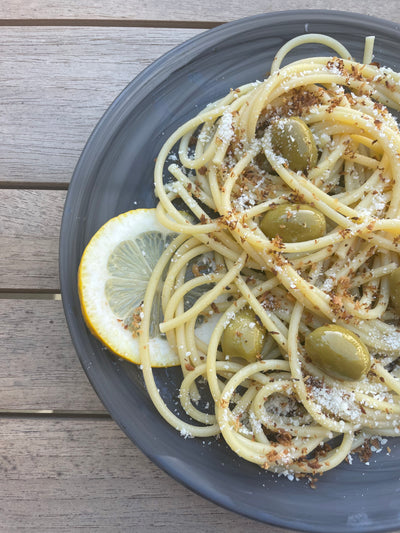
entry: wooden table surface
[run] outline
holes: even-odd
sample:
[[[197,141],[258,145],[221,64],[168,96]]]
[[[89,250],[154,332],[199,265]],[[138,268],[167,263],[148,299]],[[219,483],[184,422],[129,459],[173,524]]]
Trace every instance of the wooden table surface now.
[[[63,314],[58,275],[58,239],[63,207],[72,173],[86,140],[103,113],[128,82],[163,53],[193,36],[223,22],[254,14],[284,9],[317,8],[351,9],[351,4],[343,0],[288,1],[242,0],[165,1],[153,0],[2,0],[0,7],[0,100],[0,366],[0,471],[0,531],[69,531],[82,530],[151,532],[156,531],[180,533],[188,531],[240,533],[244,531],[275,533],[282,530],[255,522],[222,509],[184,488],[150,462],[128,439],[109,416],[89,384],[73,348]],[[353,9],[400,23],[400,2],[389,0],[378,4],[373,0],[356,3]]]

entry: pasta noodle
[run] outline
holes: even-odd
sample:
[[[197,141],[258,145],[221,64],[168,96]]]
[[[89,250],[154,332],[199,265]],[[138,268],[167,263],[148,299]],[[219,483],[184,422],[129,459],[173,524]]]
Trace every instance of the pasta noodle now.
[[[399,310],[389,276],[399,268],[400,215],[400,136],[396,121],[388,109],[400,109],[400,74],[371,62],[373,38],[367,37],[363,64],[355,62],[343,45],[324,35],[305,35],[290,41],[277,53],[267,79],[242,86],[207,107],[172,134],[157,157],[155,172],[158,220],[177,235],[165,251],[151,277],[144,300],[140,337],[141,362],[147,389],[160,414],[185,437],[222,436],[236,454],[268,470],[290,476],[321,473],[341,463],[368,439],[399,435],[400,422],[400,375],[397,361],[400,354]],[[159,329],[179,356],[183,377],[178,397],[189,418],[181,419],[167,407],[156,386],[148,353],[151,304],[161,282],[164,320]],[[355,363],[349,362],[350,374],[339,377],[305,348],[311,333],[325,331],[333,326],[361,351]],[[326,222],[323,232],[314,237],[283,239],[279,233],[269,236],[262,226],[276,221],[278,210],[290,206],[296,215],[305,205]],[[224,337],[235,320],[246,315],[254,317],[234,334],[254,340],[258,331],[264,342],[256,356],[245,357],[223,349]],[[312,41],[333,48],[336,56],[307,58],[281,66],[291,49]],[[285,146],[299,148],[306,141],[306,155],[315,163],[299,170],[285,154]],[[204,320],[216,321],[209,343],[196,336],[197,325]],[[305,133],[290,139],[282,124],[295,117],[294,126]],[[184,302],[196,290],[199,298],[191,307]],[[354,378],[352,365],[364,365],[360,375]],[[285,211],[289,225],[293,212]],[[204,408],[210,397],[212,407]]]

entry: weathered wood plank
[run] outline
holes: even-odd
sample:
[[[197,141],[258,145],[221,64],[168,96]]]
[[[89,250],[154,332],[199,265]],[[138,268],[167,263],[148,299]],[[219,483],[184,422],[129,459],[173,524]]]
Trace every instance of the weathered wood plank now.
[[[65,184],[69,182],[80,153],[89,135],[106,109],[125,86],[143,69],[168,50],[200,32],[194,29],[139,28],[53,27],[3,27],[1,33],[2,60],[0,66],[2,85],[0,100],[3,111],[0,116],[0,184]],[[74,13],[79,17],[79,5],[83,10],[86,3],[76,2],[74,8],[66,7],[66,3],[48,2],[47,8],[42,8],[40,2],[29,2],[31,14],[42,12]],[[26,7],[17,8],[22,4],[17,0],[9,7],[6,1],[0,9],[23,16]],[[400,17],[400,5],[390,2],[383,7],[382,17],[389,7],[392,20]],[[102,12],[100,3],[93,1],[92,14],[99,8],[100,18]],[[141,3],[141,8],[148,5],[155,9],[158,3]],[[370,1],[360,5],[367,13]],[[243,11],[231,9],[235,17]],[[112,7],[113,13],[118,12],[118,5]],[[211,13],[215,11],[204,8],[204,13]],[[171,12],[159,7],[158,12]],[[259,12],[263,6],[257,4]]]
[[[87,379],[73,347],[63,312],[61,301],[51,300],[12,300],[0,299],[0,409],[12,410],[17,409],[25,410],[30,409],[92,411],[106,412]]]
[[[9,0],[0,7],[0,19],[37,19],[63,19],[67,20],[78,19],[94,20],[165,21],[213,21],[217,22],[234,20],[240,17],[255,15],[265,12],[307,8],[322,9],[332,8],[347,11],[354,11],[354,6],[346,0],[337,0],[333,3],[322,0],[315,0],[311,3],[298,0],[288,0],[284,4],[279,0],[272,0],[267,3],[262,0],[249,0],[245,5],[239,0],[223,0],[216,5],[212,0],[204,0],[200,2],[187,2],[183,0],[177,0],[172,3],[153,0],[142,2],[119,0],[88,0],[84,2],[80,0],[71,0],[67,2],[62,2],[55,0],[31,0],[24,2],[17,0]],[[397,0],[389,0],[380,4],[378,9],[376,2],[372,0],[367,0],[357,4],[357,11],[366,14],[373,14],[396,22],[400,21],[400,9]]]
[[[14,289],[59,290],[58,267],[58,251],[59,235],[62,213],[66,195],[66,191],[34,190],[6,190],[0,190],[0,289]]]
[[[0,455],[1,459],[0,510],[2,531],[21,531],[29,527],[29,531],[70,531],[92,529],[99,531],[119,531],[181,533],[193,530],[193,526],[202,533],[226,532],[237,533],[250,530],[254,533],[279,533],[284,531],[257,523],[224,510],[196,495],[180,485],[154,465],[132,444],[111,420],[29,419],[2,419],[1,424]]]
[[[2,27],[0,36],[1,50],[0,77],[2,81],[0,100],[2,111],[0,115],[0,183],[13,184],[68,183],[78,159],[88,137],[106,109],[122,90],[136,75],[157,58],[175,46],[197,34],[200,30],[178,29],[128,28]]]

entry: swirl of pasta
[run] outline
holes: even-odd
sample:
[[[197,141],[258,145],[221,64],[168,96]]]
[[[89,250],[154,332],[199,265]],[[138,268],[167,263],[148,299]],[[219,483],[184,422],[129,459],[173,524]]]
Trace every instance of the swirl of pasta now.
[[[221,434],[236,454],[269,470],[290,475],[319,474],[338,465],[367,438],[398,435],[400,426],[400,347],[399,310],[391,296],[391,274],[399,268],[400,214],[400,135],[395,118],[389,109],[400,110],[400,74],[372,62],[373,38],[367,36],[363,63],[357,63],[340,43],[324,35],[306,35],[290,41],[277,54],[267,79],[234,89],[177,129],[168,139],[157,158],[154,174],[158,221],[178,235],[165,251],[152,275],[145,295],[140,340],[141,359],[147,389],[159,413],[184,436],[210,436]],[[184,421],[169,409],[157,389],[148,354],[150,313],[156,288],[164,274],[162,301],[164,318],[159,329],[179,355],[183,374],[179,395],[183,409],[192,421]],[[368,368],[357,378],[337,377],[307,353],[304,340],[313,332],[334,324],[352,335],[368,355]],[[278,149],[272,125],[282,126],[283,146],[299,152],[303,136],[283,129],[286,122],[310,133],[317,164],[294,171],[290,157]],[[225,353],[220,342],[245,308],[255,317],[235,330],[240,342],[252,342],[255,325],[265,331],[262,349],[257,354]],[[279,228],[295,223],[299,206],[311,206],[326,218],[326,230],[314,238],[301,239],[302,225],[293,227],[296,237],[285,242],[279,234]],[[281,66],[289,51],[307,42],[319,42],[333,49],[336,56],[307,58]],[[280,205],[294,208],[272,237],[261,229],[262,218]],[[215,327],[207,343],[196,335],[197,324],[215,318]],[[198,301],[188,307],[187,295],[198,290]]]

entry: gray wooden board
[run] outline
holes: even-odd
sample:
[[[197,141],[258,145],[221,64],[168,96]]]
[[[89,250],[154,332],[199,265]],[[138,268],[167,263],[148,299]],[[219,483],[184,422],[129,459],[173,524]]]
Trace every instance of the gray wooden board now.
[[[125,436],[112,420],[98,420],[48,419],[34,418],[25,420],[6,418],[1,421],[0,466],[2,481],[0,485],[0,531],[70,531],[81,530],[180,533],[194,530],[203,533],[222,531],[237,533],[250,530],[254,533],[278,533],[282,530],[260,524],[222,509],[198,496],[176,482],[147,459]]]
[[[27,409],[99,411],[104,413],[105,409],[89,383],[73,347],[66,324],[61,301],[51,300],[12,300],[0,299],[0,409],[5,410]]]
[[[354,4],[344,0],[337,0],[331,3],[324,0],[289,0],[285,2],[278,0],[249,0],[245,4],[240,0],[223,0],[217,4],[211,0],[203,0],[199,2],[188,2],[184,0],[177,0],[172,2],[164,0],[160,1],[152,0],[144,2],[136,2],[132,0],[94,0],[61,2],[56,0],[30,0],[26,2],[19,0],[9,0],[1,4],[0,11],[0,18],[6,23],[8,19],[32,20],[45,19],[51,23],[52,19],[60,20],[69,20],[80,19],[92,21],[100,21],[111,23],[116,20],[137,22],[142,21],[151,21],[155,24],[164,22],[183,21],[191,22],[198,21],[211,21],[215,22],[228,21],[247,16],[255,15],[266,12],[299,9],[333,9],[358,12],[381,17],[398,22],[400,18],[400,10],[399,3],[395,0],[388,0],[379,4],[375,1],[368,0]]]
[[[92,130],[111,103],[133,78],[162,54],[201,31],[190,29],[63,27],[1,27],[1,51],[0,74],[1,83],[0,102],[2,109],[0,116],[0,185],[68,184],[80,154]]]
[[[78,157],[89,135],[105,110],[130,80],[166,51],[213,25],[245,16],[284,9],[331,8],[354,11],[353,6],[344,0],[304,2],[290,0],[283,5],[279,1],[250,0],[245,6],[238,0],[224,0],[216,6],[215,2],[167,2],[120,0],[70,0],[66,2],[55,0],[8,0],[0,5],[1,42],[0,187],[12,187],[0,192],[0,291],[55,292],[59,290],[58,271],[58,237],[65,194],[62,190],[17,190],[24,187],[58,189],[67,188]],[[183,533],[194,529],[205,533],[219,531],[277,533],[282,530],[254,522],[219,508],[178,484],[149,461],[125,436],[111,419],[90,416],[95,411],[105,414],[104,408],[89,384],[73,348],[59,301],[43,300],[0,299],[0,405],[1,427],[0,450],[0,531],[72,531],[79,530]],[[368,0],[355,7],[360,12],[400,22],[400,4],[394,0],[380,4]],[[35,409],[78,413],[68,418],[45,414],[41,417],[4,415],[18,410],[25,414]]]
[[[66,191],[7,189],[0,189],[0,289],[5,290],[13,289],[48,290],[59,291],[58,264],[58,257],[59,235],[62,213],[66,195]]]

